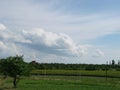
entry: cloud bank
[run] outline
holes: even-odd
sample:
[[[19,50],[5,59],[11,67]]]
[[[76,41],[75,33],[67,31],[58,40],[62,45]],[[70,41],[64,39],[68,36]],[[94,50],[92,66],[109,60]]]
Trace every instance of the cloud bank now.
[[[4,24],[3,26],[1,23],[1,27],[3,27],[4,25],[4,28],[1,28],[2,29],[0,32],[0,50],[9,52],[9,53],[13,52],[12,53],[18,53],[19,51],[17,52],[17,47],[19,47],[19,46],[28,48],[32,50],[34,50],[38,52],[42,52],[47,54],[51,54],[60,56],[73,57],[81,57],[87,55],[88,53],[89,46],[83,45],[78,45],[73,41],[71,37],[66,34],[62,33],[49,32],[44,30],[40,28],[36,28],[29,30],[23,30],[16,32],[11,32],[13,31],[8,29],[4,30],[4,32],[3,29],[5,29],[5,28]],[[101,55],[102,57],[102,51],[98,50],[94,52],[96,52],[96,53]],[[20,48],[22,52],[23,49],[24,48]],[[27,50],[26,51],[27,53]]]
[[[42,29],[36,28],[38,29],[35,29],[27,31],[23,31],[22,33],[25,39],[29,41],[31,41],[27,43],[28,46],[32,48],[32,47],[37,50],[40,50],[44,52],[56,54],[61,55],[67,55],[76,56],[80,56],[85,55],[87,51],[86,47],[84,47],[80,45],[76,45],[74,41],[67,35],[63,33],[59,33],[47,32]]]

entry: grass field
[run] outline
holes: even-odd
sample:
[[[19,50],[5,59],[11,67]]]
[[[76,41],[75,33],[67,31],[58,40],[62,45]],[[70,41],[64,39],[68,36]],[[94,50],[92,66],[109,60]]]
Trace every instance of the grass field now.
[[[95,77],[93,76],[98,77],[106,77],[106,71],[100,71],[102,70],[94,71],[80,70],[35,70],[31,72],[33,73],[31,74],[38,75],[45,75],[43,74],[52,75],[61,75],[66,76],[64,75],[69,76],[91,76]],[[120,71],[110,70],[112,71],[107,71],[107,77],[115,77],[120,78]]]
[[[120,79],[116,78],[109,78],[106,80],[105,78],[97,77],[89,77],[73,76],[30,76],[32,77],[22,79],[19,83],[18,86],[18,88],[14,89],[12,87],[12,79],[10,78],[4,82],[5,84],[1,87],[2,89],[0,90],[120,90]]]

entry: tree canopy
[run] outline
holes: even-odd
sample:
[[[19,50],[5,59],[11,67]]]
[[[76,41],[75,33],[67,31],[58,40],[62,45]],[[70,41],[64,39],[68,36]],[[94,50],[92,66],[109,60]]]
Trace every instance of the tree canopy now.
[[[15,56],[11,56],[4,59],[0,59],[0,72],[4,75],[5,79],[8,75],[9,76],[13,78],[13,84],[15,88],[17,85],[18,80],[19,81],[20,76],[28,76],[30,71],[28,64],[24,62],[23,56],[17,56],[19,55]]]

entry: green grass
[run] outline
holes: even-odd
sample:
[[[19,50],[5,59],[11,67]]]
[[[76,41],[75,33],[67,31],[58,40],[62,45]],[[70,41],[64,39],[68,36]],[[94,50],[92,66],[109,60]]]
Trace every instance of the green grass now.
[[[92,76],[105,77],[106,75],[106,71],[99,71],[101,70],[97,71],[93,71],[79,70],[36,70],[32,71],[32,74],[37,75],[45,75],[43,74],[52,75],[66,75],[70,76],[74,75],[83,76]],[[119,77],[120,79],[120,71],[107,71],[107,76],[110,77]]]
[[[10,78],[9,77],[6,81],[5,80],[3,85],[1,85],[1,89],[0,90],[120,90],[120,71],[109,71],[107,72],[109,77],[116,77],[114,78],[107,78],[107,81],[105,77],[106,76],[106,72],[104,71],[94,71],[76,70],[35,70],[33,71],[32,72],[33,76],[29,77],[30,78],[25,78],[21,80],[20,81],[17,89],[14,89],[12,86],[12,79]],[[89,76],[95,76],[93,77],[88,77]],[[43,75],[46,74],[48,75]],[[85,77],[86,75],[87,77]],[[1,84],[1,80],[0,82]]]
[[[116,78],[109,78],[106,80],[105,78],[95,77],[88,77],[72,76],[30,76],[32,77],[22,79],[19,83],[17,89],[13,89],[12,86],[11,81],[13,79],[9,78],[9,79],[5,81],[5,85],[3,86],[3,90],[120,90],[120,79]]]

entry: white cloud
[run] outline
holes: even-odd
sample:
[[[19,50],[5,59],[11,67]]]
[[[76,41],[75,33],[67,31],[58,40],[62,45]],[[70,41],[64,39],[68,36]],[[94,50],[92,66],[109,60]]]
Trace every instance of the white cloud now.
[[[7,29],[5,28],[7,27],[3,24],[0,24],[0,31],[3,30]]]
[[[93,55],[91,56],[96,57],[104,57],[105,56],[103,51],[99,50],[101,49],[96,49]]]
[[[105,13],[96,13],[84,15],[78,14],[77,15],[70,13],[72,14],[65,14],[65,13],[58,10],[54,11],[55,10],[51,8],[54,6],[54,1],[51,6],[49,3],[45,4],[41,3],[34,3],[30,1],[24,1],[26,0],[18,1],[14,1],[16,0],[10,1],[5,2],[7,1],[1,1],[0,6],[0,12],[1,10],[0,18],[7,25],[11,27],[11,30],[5,30],[6,28],[7,27],[2,24],[0,24],[0,40],[4,42],[8,46],[6,47],[11,48],[9,53],[11,53],[13,48],[12,45],[13,44],[17,47],[20,45],[26,48],[20,48],[23,49],[27,52],[27,48],[31,48],[31,52],[28,53],[31,53],[33,49],[34,50],[38,52],[42,52],[50,54],[65,55],[86,56],[95,53],[95,56],[103,56],[103,54],[100,50],[94,51],[95,48],[86,46],[87,45],[77,45],[83,41],[87,40],[91,40],[108,34],[113,33],[120,29],[119,22],[120,24],[120,17],[109,13],[103,14]],[[46,29],[44,30],[40,29],[36,29],[28,30],[32,27],[40,27]],[[21,28],[27,28],[27,30],[21,31]],[[93,51],[91,53],[89,49],[90,47]],[[3,46],[2,43],[1,46]]]
[[[86,55],[87,49],[85,46],[80,45],[76,45],[74,41],[67,35],[62,33],[56,34],[58,33],[48,32],[47,32],[42,29],[36,28],[38,29],[35,29],[27,31],[24,30],[23,33],[24,37],[28,40],[32,42],[31,44],[28,44],[28,46],[30,45],[34,45],[34,49],[36,45],[37,46],[36,49],[41,49],[41,47],[43,47],[42,50],[43,48],[46,49],[42,51],[45,51],[47,53],[49,52],[55,54],[60,54],[64,55],[65,54],[79,56],[83,56],[85,53]],[[49,50],[46,50],[47,49]]]
[[[0,42],[0,51],[3,51],[7,48],[5,44],[1,41]]]
[[[64,33],[58,33],[46,31],[40,28],[35,28],[30,30],[17,31],[13,31],[8,29],[4,31],[1,31],[0,36],[1,44],[0,42],[1,46],[2,47],[6,48],[5,47],[3,42],[5,42],[8,52],[9,50],[11,54],[12,53],[18,54],[19,50],[17,51],[16,51],[19,46],[22,46],[21,50],[23,50],[23,47],[25,47],[35,50],[39,52],[43,52],[44,53],[57,55],[64,56],[79,56],[77,57],[87,56],[88,53],[89,55],[89,48],[95,49],[94,48],[89,46],[90,45],[80,45],[75,43],[71,37]],[[102,54],[99,49],[98,51],[97,49],[97,54]],[[20,34],[17,34],[18,33]]]
[[[68,59],[73,63],[74,63],[76,59],[78,63],[80,57],[85,57],[92,56],[92,53],[96,53],[95,54],[94,56],[99,57],[104,55],[102,51],[98,49],[99,50],[93,51],[95,50],[94,46],[81,44],[76,44],[70,36],[64,33],[58,33],[42,30],[44,29],[39,28],[35,28],[35,29],[22,30],[18,31],[13,31],[9,29],[5,30],[6,31],[1,31],[0,36],[0,49],[1,53],[0,57],[5,56],[20,54],[24,54],[26,56],[24,57],[31,58],[29,57],[33,58],[32,56],[33,52],[37,53],[37,54],[36,58],[41,57],[40,55],[44,56],[40,59],[41,60],[42,58],[42,62],[45,62],[47,61],[43,58],[45,58],[45,56],[50,55],[51,59],[52,58],[54,59],[46,62],[64,62],[67,63],[69,63],[70,62],[66,60]],[[79,58],[74,58],[74,57],[78,57]],[[48,60],[50,59],[48,58],[47,58]],[[56,58],[57,57],[59,58]]]
[[[32,27],[41,27],[48,31],[56,32],[60,33],[61,32],[67,33],[69,35],[77,41],[79,40],[78,44],[79,43],[82,41],[93,39],[109,34],[113,33],[120,29],[120,24],[119,26],[120,21],[120,17],[116,15],[116,13],[113,14],[112,12],[110,13],[101,13],[95,13],[84,15],[79,13],[78,15],[70,13],[71,14],[65,14],[65,13],[58,10],[55,11],[53,7],[56,2],[58,2],[54,0],[49,2],[50,3],[34,3],[30,0],[30,1],[21,0],[23,1],[18,1],[12,0],[15,2],[8,1],[9,3],[9,5],[7,5],[6,1],[2,1],[0,4],[0,11],[4,13],[1,13],[0,18],[1,19],[4,17],[8,18],[7,23],[10,24],[12,23],[14,26],[14,24],[20,28],[19,26]],[[59,7],[62,8],[62,6]],[[4,11],[3,9],[4,7]]]
[[[15,51],[13,45],[12,47],[12,43],[9,42],[9,43],[4,42],[6,43],[2,42],[0,42],[0,50],[1,54],[0,55],[0,59],[2,57],[6,57],[16,55],[17,53]]]

